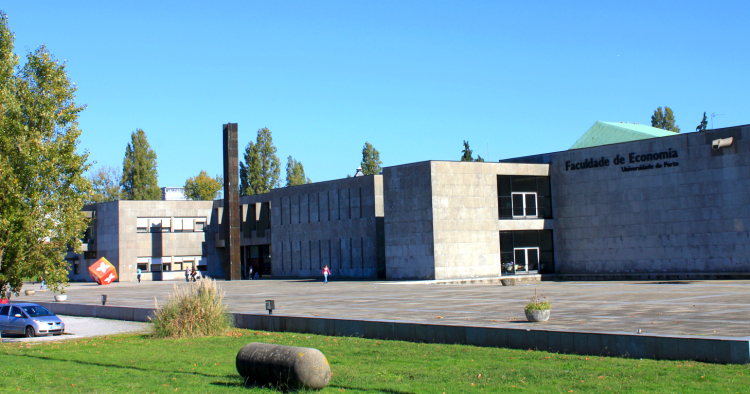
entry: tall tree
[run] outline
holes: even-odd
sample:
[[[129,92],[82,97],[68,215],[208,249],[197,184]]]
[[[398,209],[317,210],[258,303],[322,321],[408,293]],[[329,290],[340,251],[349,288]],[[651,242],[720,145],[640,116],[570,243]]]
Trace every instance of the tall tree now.
[[[288,161],[286,167],[286,187],[312,183],[310,179],[306,177],[303,166],[301,163],[292,158],[292,156],[288,156]]]
[[[124,198],[130,200],[161,200],[161,191],[158,185],[158,176],[156,160],[157,156],[148,143],[145,132],[141,129],[136,129],[131,136],[131,142],[127,144],[123,165],[123,170],[121,182]]]
[[[88,224],[80,211],[91,190],[91,183],[84,175],[90,166],[87,162],[88,153],[76,154],[80,131],[78,127],[78,116],[85,107],[75,104],[75,86],[67,76],[64,62],[59,62],[43,45],[26,55],[26,63],[19,68],[19,57],[13,54],[14,34],[9,30],[7,15],[0,11],[0,295],[7,291],[18,294],[22,286],[22,277],[43,275],[48,285],[55,291],[62,291],[67,282],[68,266],[64,258],[69,246],[80,253],[80,239]]]
[[[703,116],[701,123],[696,127],[696,132],[705,131],[707,130],[707,120],[706,111],[705,113],[704,111]]]
[[[108,166],[101,166],[93,172],[90,177],[93,188],[92,192],[89,197],[87,202],[93,203],[97,203],[121,200],[123,195],[120,183],[122,176],[120,172],[116,167]]]
[[[263,128],[258,130],[255,144],[251,141],[247,146],[244,155],[244,163],[240,162],[240,195],[250,195],[264,193],[279,187],[280,162],[276,154],[276,149],[273,144],[271,132],[268,128]]]
[[[675,132],[675,133],[679,133],[680,131],[679,127],[675,124],[675,120],[673,112],[670,108],[665,106],[662,112],[662,107],[658,107],[654,112],[651,118],[651,126],[657,128]]]
[[[382,162],[379,157],[379,153],[369,142],[365,142],[365,145],[363,146],[362,155],[361,167],[364,175],[371,175],[380,174],[382,170],[381,166]]]
[[[184,187],[185,196],[191,200],[209,201],[217,198],[220,196],[223,185],[223,177],[217,174],[215,178],[211,178],[207,173],[208,172],[202,170],[198,176],[192,177],[186,180]]]
[[[473,151],[470,149],[468,141],[464,140],[463,142],[464,148],[462,151],[463,154],[460,161],[465,161],[484,162],[485,160],[478,155],[476,159],[473,158]]]

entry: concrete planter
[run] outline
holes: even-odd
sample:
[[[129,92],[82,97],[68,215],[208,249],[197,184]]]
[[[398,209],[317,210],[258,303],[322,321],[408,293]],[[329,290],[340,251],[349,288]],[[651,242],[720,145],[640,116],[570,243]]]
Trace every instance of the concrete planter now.
[[[525,311],[525,313],[526,317],[529,322],[546,322],[549,318],[550,314],[550,310],[548,309],[546,310],[536,310],[528,312]]]
[[[516,282],[516,280],[514,279],[501,279],[501,282],[503,286],[515,286]]]
[[[61,302],[66,300],[67,299],[67,295],[63,294],[59,295],[55,295],[54,297],[57,302]]]
[[[33,290],[25,290],[25,294],[28,296],[34,295],[35,293],[35,291]]]

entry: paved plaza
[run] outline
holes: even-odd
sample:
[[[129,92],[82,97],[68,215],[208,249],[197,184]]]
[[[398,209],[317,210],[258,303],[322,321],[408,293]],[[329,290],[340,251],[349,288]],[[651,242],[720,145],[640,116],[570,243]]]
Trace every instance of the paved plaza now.
[[[226,293],[225,300],[230,312],[266,314],[264,300],[273,299],[277,309],[273,314],[293,316],[393,321],[510,328],[528,327],[601,333],[616,332],[636,332],[675,335],[750,337],[750,280],[657,282],[546,282],[508,286],[493,284],[470,284],[452,285],[429,282],[335,281],[327,284],[313,280],[256,280],[252,281],[217,282]],[[101,294],[108,294],[107,305],[137,307],[153,307],[155,302],[164,303],[175,286],[194,286],[183,281],[167,282],[126,282],[103,286],[92,283],[74,283],[67,289],[68,303],[100,305]],[[549,323],[527,323],[523,311],[526,301],[533,296],[535,289],[553,302]],[[29,296],[22,295],[16,300],[54,302],[52,293],[47,292]]]

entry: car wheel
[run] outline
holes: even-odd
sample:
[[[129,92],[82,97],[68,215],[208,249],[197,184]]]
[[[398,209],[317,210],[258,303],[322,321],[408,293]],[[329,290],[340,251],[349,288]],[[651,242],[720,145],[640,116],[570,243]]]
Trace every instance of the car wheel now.
[[[33,327],[32,326],[28,326],[27,328],[26,326],[25,335],[26,337],[31,338],[35,337],[35,331]]]

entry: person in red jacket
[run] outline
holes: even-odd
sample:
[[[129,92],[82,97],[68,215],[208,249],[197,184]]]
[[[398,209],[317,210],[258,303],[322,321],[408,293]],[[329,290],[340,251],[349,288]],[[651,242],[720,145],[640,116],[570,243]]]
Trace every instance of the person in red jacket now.
[[[330,269],[329,269],[328,265],[325,265],[322,272],[324,276],[324,283],[328,283],[328,277],[331,273]]]

